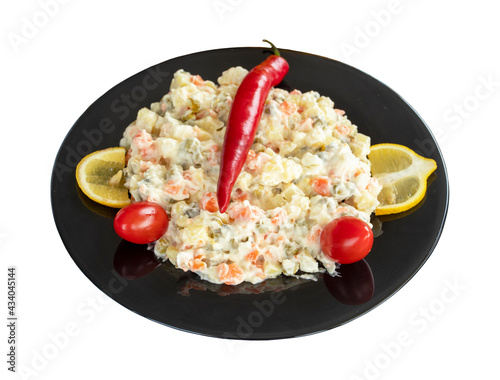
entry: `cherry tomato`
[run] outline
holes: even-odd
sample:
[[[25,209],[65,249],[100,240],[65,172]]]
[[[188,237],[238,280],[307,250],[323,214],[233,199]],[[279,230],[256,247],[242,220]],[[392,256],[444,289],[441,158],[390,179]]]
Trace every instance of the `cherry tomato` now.
[[[356,262],[364,258],[371,250],[373,243],[373,233],[369,225],[360,219],[352,216],[343,216],[335,219],[325,226],[321,234],[320,239],[321,248],[324,253],[332,259],[341,264],[347,264]]]
[[[121,209],[116,215],[114,219],[114,228],[117,234],[122,238],[130,242],[138,244],[146,244],[151,243],[159,239],[166,231],[168,227],[168,217],[165,210],[158,204],[154,202],[140,201],[131,204]]]

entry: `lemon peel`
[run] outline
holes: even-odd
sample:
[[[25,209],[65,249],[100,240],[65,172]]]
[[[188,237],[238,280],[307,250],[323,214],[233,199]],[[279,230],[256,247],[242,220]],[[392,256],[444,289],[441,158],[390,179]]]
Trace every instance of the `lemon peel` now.
[[[127,187],[124,186],[125,178],[123,171],[125,164],[125,148],[121,147],[114,147],[93,152],[83,158],[76,167],[76,178],[78,185],[84,194],[99,204],[115,208],[122,208],[130,203]]]
[[[372,176],[376,178],[382,187],[382,189],[378,197],[380,203],[375,211],[375,215],[385,215],[399,213],[406,211],[417,205],[425,196],[427,189],[427,179],[437,168],[436,162],[432,159],[426,158],[419,155],[409,148],[405,146],[397,144],[384,143],[371,146],[368,157],[371,164],[371,168]]]

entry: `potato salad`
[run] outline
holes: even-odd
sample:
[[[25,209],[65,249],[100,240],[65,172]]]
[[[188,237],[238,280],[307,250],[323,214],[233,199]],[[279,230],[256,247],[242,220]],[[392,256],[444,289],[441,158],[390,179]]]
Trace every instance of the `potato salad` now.
[[[151,246],[159,258],[170,261],[176,268],[197,273],[202,279],[219,284],[235,285],[245,281],[255,284],[281,275],[309,278],[320,272],[335,273],[337,263],[322,252],[319,241],[322,229],[335,218],[348,215],[370,223],[370,216],[378,204],[377,197],[382,187],[370,173],[370,164],[367,158],[370,148],[370,138],[358,132],[342,110],[336,109],[332,100],[314,91],[304,92],[273,88],[268,94],[252,147],[231,194],[231,202],[225,214],[219,212],[216,194],[221,152],[227,122],[234,97],[239,85],[249,71],[241,67],[232,67],[221,74],[216,83],[182,70],[174,74],[169,91],[160,101],[140,110],[135,121],[126,128],[120,145],[127,149],[125,174],[126,184],[133,201],[145,200],[158,203],[166,210],[169,220],[167,232]]]

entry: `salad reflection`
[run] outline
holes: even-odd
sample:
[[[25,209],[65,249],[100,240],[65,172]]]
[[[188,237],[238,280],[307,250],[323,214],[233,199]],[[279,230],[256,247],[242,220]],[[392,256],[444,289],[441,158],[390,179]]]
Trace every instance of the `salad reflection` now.
[[[255,284],[244,282],[237,285],[215,284],[201,279],[197,276],[190,273],[184,275],[177,281],[177,293],[184,296],[189,296],[192,290],[199,291],[210,291],[222,296],[227,296],[235,294],[261,294],[267,292],[278,292],[292,288],[311,281],[311,279],[284,276],[280,276],[276,278],[266,280],[262,282]]]
[[[340,302],[347,305],[359,305],[367,302],[373,297],[374,291],[374,278],[369,264],[363,259],[363,260],[350,264],[341,265],[338,271],[339,275],[334,277],[327,274],[323,276],[324,283],[331,294]]]
[[[334,277],[321,273],[308,278],[281,276],[255,284],[244,282],[238,285],[216,284],[200,279],[196,274],[183,272],[169,263],[163,263],[157,259],[153,251],[148,249],[148,245],[139,245],[122,240],[116,250],[113,263],[115,271],[123,278],[129,280],[137,279],[145,276],[161,266],[168,274],[177,279],[176,286],[178,295],[188,296],[194,291],[209,291],[222,296],[227,296],[235,294],[261,294],[267,292],[280,292],[313,281],[323,280],[328,290],[339,302],[349,305],[357,305],[367,302],[372,298],[374,291],[374,278],[369,265],[364,259],[355,263],[341,265],[338,270],[339,275]]]

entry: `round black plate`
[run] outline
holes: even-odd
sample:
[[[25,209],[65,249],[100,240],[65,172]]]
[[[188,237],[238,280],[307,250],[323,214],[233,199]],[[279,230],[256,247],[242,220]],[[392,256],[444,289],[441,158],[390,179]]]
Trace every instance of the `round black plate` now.
[[[116,211],[93,203],[78,191],[75,179],[75,167],[81,158],[92,151],[118,145],[125,127],[136,118],[137,111],[160,99],[168,90],[173,73],[180,68],[213,81],[227,68],[239,65],[249,69],[261,62],[270,54],[270,50],[259,48],[230,48],[197,53],[172,59],[145,70],[127,79],[104,94],[85,111],[68,133],[56,157],[51,184],[52,210],[59,233],[69,253],[82,272],[99,288],[123,306],[145,317],[177,329],[215,337],[243,339],[271,339],[295,337],[331,329],[347,322],[371,310],[396,292],[415,274],[428,258],[436,245],[442,230],[448,207],[448,183],[444,161],[435,140],[426,125],[411,107],[394,91],[370,76],[348,65],[322,57],[283,49],[282,56],[290,63],[290,70],[280,86],[285,89],[314,90],[333,99],[336,107],[345,110],[350,120],[358,126],[359,131],[370,136],[373,144],[385,142],[402,144],[437,162],[437,171],[430,177],[426,198],[411,211],[393,218],[378,218],[373,221],[384,232],[375,239],[373,250],[362,263],[341,267],[342,280],[321,275],[316,282],[283,277],[255,286],[243,284],[236,287],[210,284],[174,268],[168,262],[158,266],[147,251],[133,252],[136,248],[122,242],[113,230],[112,217]],[[141,273],[134,273],[134,268],[140,268]]]

